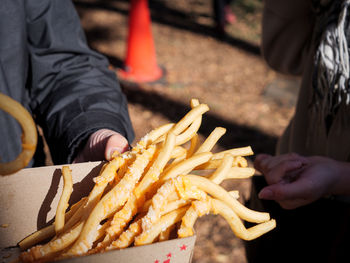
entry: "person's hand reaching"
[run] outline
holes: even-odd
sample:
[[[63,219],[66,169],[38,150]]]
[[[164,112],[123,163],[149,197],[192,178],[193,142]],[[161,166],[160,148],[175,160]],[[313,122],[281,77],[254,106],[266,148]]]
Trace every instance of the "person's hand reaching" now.
[[[348,182],[349,180],[349,164],[333,160],[334,159],[319,156],[305,157],[295,154],[289,154],[277,156],[272,156],[264,154],[257,156],[254,164],[256,169],[263,173],[267,182],[269,185],[265,187],[260,191],[259,196],[260,199],[274,200],[280,204],[284,209],[292,209],[309,204],[325,196],[337,194],[346,194],[349,190]]]
[[[121,154],[129,149],[129,145],[127,139],[120,134],[114,131],[106,129],[101,129],[91,134],[88,140],[85,145],[82,149],[77,155],[73,162],[73,163],[77,163],[91,161],[110,160],[114,152],[117,151]]]
[[[266,180],[269,185],[277,183],[286,180],[288,176],[290,177],[296,170],[300,169],[303,165],[307,163],[307,159],[304,157],[294,153],[287,154],[274,156],[266,154],[258,154],[254,162],[254,167],[264,175]]]

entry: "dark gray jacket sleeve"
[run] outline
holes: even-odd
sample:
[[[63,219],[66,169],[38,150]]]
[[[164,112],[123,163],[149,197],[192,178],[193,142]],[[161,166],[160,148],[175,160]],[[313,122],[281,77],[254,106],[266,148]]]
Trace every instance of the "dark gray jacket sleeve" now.
[[[108,69],[108,62],[105,57],[91,50],[88,46],[75,9],[70,0],[32,0],[26,2],[27,30],[32,78],[29,84],[29,91],[31,99],[31,106],[34,112],[36,120],[43,129],[47,141],[49,145],[54,163],[58,164],[71,162],[80,144],[93,132],[101,128],[106,128],[114,130],[122,134],[131,142],[134,135],[127,108],[127,101],[121,90],[114,73]]]

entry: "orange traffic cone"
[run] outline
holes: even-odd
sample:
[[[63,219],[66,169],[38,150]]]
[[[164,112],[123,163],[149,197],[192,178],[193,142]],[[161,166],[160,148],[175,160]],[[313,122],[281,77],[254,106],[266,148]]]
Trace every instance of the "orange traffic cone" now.
[[[124,69],[118,72],[119,77],[122,79],[134,82],[153,82],[159,79],[163,76],[163,71],[157,64],[154,43],[151,30],[151,23],[149,9],[147,0],[132,0],[129,16],[129,32],[127,44],[127,52],[126,59],[124,63]]]

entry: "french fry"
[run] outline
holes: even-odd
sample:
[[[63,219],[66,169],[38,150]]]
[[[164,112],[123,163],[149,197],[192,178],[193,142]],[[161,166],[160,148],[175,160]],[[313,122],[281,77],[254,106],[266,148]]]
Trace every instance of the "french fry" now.
[[[176,133],[181,130],[181,128],[186,126],[188,122],[192,121],[192,117],[193,118],[193,122],[191,124],[183,133],[178,135],[176,138],[176,145],[180,145],[183,144],[188,141],[194,136],[196,135],[202,121],[202,115],[205,111],[210,109],[205,105],[203,105],[203,109],[199,108],[201,107],[198,100],[191,100],[191,104],[193,115],[191,115],[191,112],[181,120],[178,124],[180,125],[175,125],[172,131],[174,134],[178,134]],[[201,115],[195,117],[197,113],[196,110],[197,108]]]
[[[188,207],[181,207],[161,217],[159,221],[157,223],[153,224],[151,228],[146,231],[143,232],[135,238],[135,244],[136,246],[148,244],[152,243],[155,238],[159,235],[161,231],[180,221],[187,210]]]
[[[210,152],[220,138],[226,133],[226,129],[221,127],[218,127],[214,129],[214,130],[197,150],[196,153],[209,152]]]
[[[33,246],[34,245],[39,243],[49,238],[51,238],[55,236],[55,226],[56,225],[52,224],[35,232],[22,240],[18,244],[21,249],[21,250],[25,250]],[[78,209],[80,206],[84,205],[87,199],[85,197],[73,205],[70,209],[65,215],[65,221],[69,220],[72,216]]]
[[[143,196],[144,196],[148,188],[155,182],[159,179],[159,177],[165,166],[168,162],[171,156],[171,152],[172,152],[175,146],[176,138],[175,134],[170,131],[169,131],[163,147],[155,161],[134,191],[135,195],[139,199]]]
[[[211,209],[214,214],[219,214],[223,216],[230,225],[231,228],[237,237],[246,240],[251,240],[255,239],[260,236],[275,228],[276,224],[275,219],[271,219],[262,222],[248,229],[246,229],[237,214],[227,205],[221,201],[216,199],[212,199],[212,206],[211,204],[212,209]]]
[[[200,153],[196,154],[189,158],[182,161],[175,166],[170,169],[166,169],[160,179],[161,183],[162,183],[167,180],[167,179],[172,178],[180,174],[186,174],[196,167],[199,166],[204,163],[208,162],[212,155],[212,153],[208,152],[203,152],[205,153]]]
[[[195,166],[195,170],[209,170],[216,169],[221,165],[222,159],[215,159],[211,158],[211,160],[203,164],[199,165],[196,168]],[[244,168],[248,166],[248,162],[247,161],[244,157],[240,156],[235,156],[234,158],[233,156],[232,167],[240,167]]]
[[[220,184],[226,177],[226,175],[230,170],[232,166],[233,160],[233,156],[229,154],[225,154],[221,164],[209,178],[211,181],[217,184]]]
[[[179,237],[182,238],[190,236],[192,236],[194,233],[193,227],[198,217],[199,217],[205,214],[208,214],[211,208],[211,206],[209,202],[210,200],[208,199],[206,200],[197,200],[192,202],[191,206],[186,212],[182,219],[182,222],[180,227],[177,232]]]
[[[138,220],[132,223],[127,230],[123,232],[119,238],[110,245],[112,246],[107,247],[107,251],[109,250],[125,248],[130,246],[134,241],[135,237],[139,235],[141,233],[142,229],[141,224],[142,224],[141,219],[138,219]]]
[[[74,226],[69,232],[63,234],[58,238],[56,238],[44,245],[39,245],[32,248],[27,251],[23,252],[20,256],[20,260],[23,262],[34,262],[38,261],[45,262],[52,260],[55,256],[56,253],[63,250],[73,243],[78,237],[83,227],[83,221]]]
[[[190,147],[187,152],[187,156],[186,157],[188,158],[192,156],[195,152],[198,146],[199,142],[199,138],[198,134],[196,134],[191,138],[190,142],[190,144],[191,142]]]
[[[69,167],[67,166],[63,166],[62,169],[62,174],[64,182],[63,190],[57,207],[55,219],[55,231],[57,236],[63,229],[65,220],[65,212],[69,205],[68,203],[70,197],[73,190],[73,185],[71,171]]]
[[[164,230],[163,229],[159,235],[158,240],[160,242],[164,241],[169,240],[171,232],[175,229],[176,225],[174,224],[170,226]]]
[[[250,156],[254,154],[250,146],[246,146],[248,147],[235,148],[224,151],[217,153],[213,154],[212,160],[213,159],[221,159],[225,156],[224,155],[228,153],[232,155],[233,156]]]
[[[198,116],[200,116],[204,113],[209,110],[209,107],[208,106],[204,104],[201,104],[195,107],[182,118],[179,122],[174,125],[170,131],[177,135],[184,131]]]
[[[239,217],[249,222],[258,223],[264,222],[270,220],[270,214],[265,212],[260,212],[249,209],[241,204],[241,203],[230,195],[225,189],[206,178],[194,175],[188,175],[183,179],[190,185],[194,185],[200,189],[206,192],[212,196],[221,200],[226,204],[234,211],[236,212]]]

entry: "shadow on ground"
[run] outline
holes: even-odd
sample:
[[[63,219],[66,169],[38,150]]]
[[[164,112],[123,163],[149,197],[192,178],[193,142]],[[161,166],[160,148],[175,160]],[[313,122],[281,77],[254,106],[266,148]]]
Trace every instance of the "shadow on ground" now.
[[[225,119],[210,112],[207,112],[203,121],[199,133],[206,137],[217,127],[223,127],[227,129],[227,133],[219,140],[218,144],[224,148],[233,148],[238,147],[251,146],[255,153],[266,153],[273,154],[277,140],[277,138],[264,133],[254,128],[235,124],[231,121]],[[179,122],[179,116],[183,116],[190,111],[190,107],[187,105],[175,100],[163,96],[155,92],[147,90],[147,86],[140,86],[122,81],[122,88],[128,99],[129,103],[143,105],[141,106],[153,112],[158,112],[163,114],[171,122]]]
[[[197,13],[190,9],[187,13],[173,8],[168,5],[166,0],[154,0],[149,2],[152,23],[153,22],[169,26],[179,29],[189,31],[194,34],[199,34],[211,37],[231,45],[244,51],[256,55],[260,55],[260,50],[259,46],[253,44],[226,34],[221,34],[216,31],[214,27],[207,25],[203,25],[196,22],[196,17],[205,15],[203,14]],[[112,11],[127,16],[130,11],[125,7],[125,3],[131,2],[127,0],[102,0],[91,2],[80,0],[74,0],[75,7],[80,8],[80,15],[84,17],[84,9],[98,9]],[[87,33],[88,37],[97,32],[88,31]],[[109,34],[99,34],[99,38],[107,36]]]

